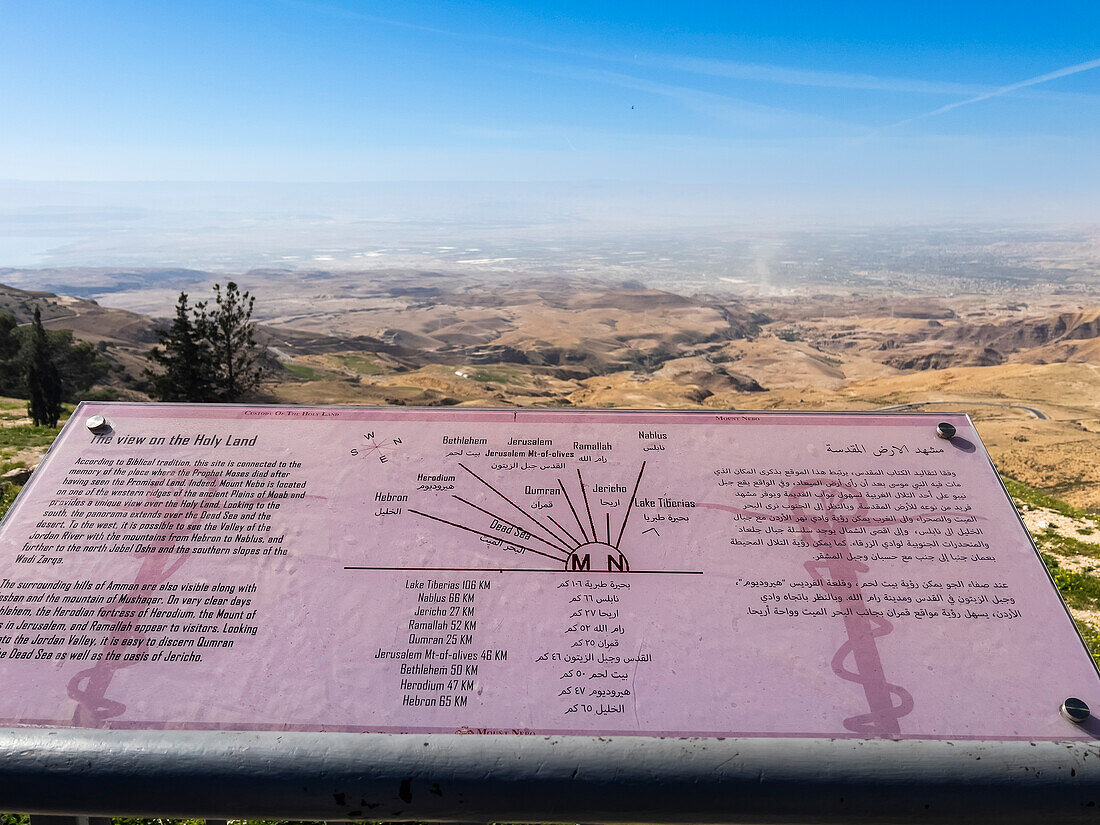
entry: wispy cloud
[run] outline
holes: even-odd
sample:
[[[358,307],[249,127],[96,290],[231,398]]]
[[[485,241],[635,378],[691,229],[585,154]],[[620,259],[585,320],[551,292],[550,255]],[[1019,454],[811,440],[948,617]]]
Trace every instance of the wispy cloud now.
[[[1077,64],[988,91],[961,101],[957,101],[927,112],[897,122],[883,128],[893,128],[940,115],[958,108],[1015,92],[1025,88],[1094,69],[1100,68],[1100,58]]]
[[[613,54],[574,49],[520,38],[504,37],[483,32],[464,32],[423,25],[307,0],[279,0],[283,5],[305,11],[373,24],[426,32],[450,37],[491,43],[557,55],[581,58],[599,62],[657,68],[709,76],[800,86],[930,94],[976,95],[994,91],[988,86],[951,82],[813,70],[771,64],[751,63],[720,59],[706,59],[682,55],[652,54]]]
[[[963,99],[877,129],[874,133],[949,112],[954,109],[1016,92],[1059,78],[1100,67],[1100,59],[1089,61],[1005,86],[993,87],[978,84],[798,68],[790,66],[668,54],[616,54],[587,51],[518,38],[500,36],[481,31],[457,31],[374,15],[311,0],[279,0],[282,4],[299,10],[377,25],[408,29],[458,39],[496,44],[506,47],[617,65],[666,70],[705,76],[793,86],[874,91],[893,93],[945,95],[970,95]],[[562,68],[556,72],[530,67],[517,67],[545,74],[555,74],[607,83],[676,99],[696,109],[743,123],[748,119],[759,122],[782,113],[793,119],[838,125],[838,121],[761,105],[688,86],[653,82],[630,75],[597,69]],[[1069,100],[1096,99],[1091,94],[1042,92],[1043,97]]]
[[[459,32],[413,23],[401,20],[383,17],[327,4],[300,0],[278,0],[283,6],[309,12],[350,20],[443,35],[452,37],[463,36]]]
[[[728,60],[699,58],[671,55],[639,55],[631,61],[636,64],[710,76],[798,86],[930,94],[975,95],[991,91],[989,87],[945,81],[935,81],[851,73],[809,70],[770,64],[748,63]]]
[[[653,81],[626,74],[600,69],[591,69],[556,66],[528,66],[519,68],[535,73],[609,85],[669,99],[700,113],[733,125],[753,130],[795,126],[810,127],[820,130],[826,127],[832,131],[850,131],[852,126],[837,120],[787,109],[757,103],[692,87]]]

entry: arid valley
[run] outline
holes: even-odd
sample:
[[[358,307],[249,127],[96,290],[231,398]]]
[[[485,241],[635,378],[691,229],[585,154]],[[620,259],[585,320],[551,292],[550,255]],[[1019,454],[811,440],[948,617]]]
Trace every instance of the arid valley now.
[[[229,275],[195,270],[68,268],[0,271],[0,306],[26,322],[35,304],[43,305],[46,325],[95,343],[115,367],[108,382],[125,398],[143,398],[143,376],[158,319],[169,317],[180,289],[201,301],[215,282],[233,279],[252,292],[267,363],[262,399],[286,403],[847,410],[916,409],[967,411],[976,421],[1001,472],[1085,508],[1100,508],[1100,288],[1095,278],[1100,249],[1090,236],[1010,244],[996,238],[975,240],[937,261],[915,256],[870,267],[865,259],[786,268],[786,275],[766,285],[736,278],[692,278],[690,262],[676,279],[660,264],[631,260],[588,267],[597,274],[557,273],[530,256],[526,272],[437,260],[433,269],[333,267],[258,269]],[[981,277],[960,277],[968,259]],[[801,260],[820,260],[808,246]]]

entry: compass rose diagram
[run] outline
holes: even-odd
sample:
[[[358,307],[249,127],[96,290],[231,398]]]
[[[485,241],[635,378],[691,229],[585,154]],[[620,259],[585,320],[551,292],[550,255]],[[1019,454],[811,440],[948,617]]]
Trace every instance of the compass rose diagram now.
[[[350,454],[354,457],[360,456],[365,457],[376,457],[380,463],[384,464],[388,461],[393,450],[402,444],[402,439],[397,436],[389,439],[377,440],[375,432],[363,433],[364,443],[350,450]]]
[[[459,464],[462,470],[492,494],[484,507],[456,494],[452,497],[462,504],[465,515],[448,518],[411,508],[410,513],[498,543],[503,538],[508,545],[556,562],[558,566],[550,569],[566,572],[597,571],[612,573],[626,573],[631,571],[629,559],[622,545],[646,464],[641,462],[623,517],[613,516],[610,504],[602,499],[591,500],[582,473],[578,468],[576,480],[557,477],[553,495],[567,504],[569,514],[563,518],[564,508],[558,508],[558,519],[546,512],[536,516],[516,502],[514,498],[463,464]]]

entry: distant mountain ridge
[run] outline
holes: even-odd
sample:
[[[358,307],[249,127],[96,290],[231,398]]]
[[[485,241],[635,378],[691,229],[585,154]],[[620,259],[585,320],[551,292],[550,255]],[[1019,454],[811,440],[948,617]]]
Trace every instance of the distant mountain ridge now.
[[[11,267],[0,267],[0,283],[10,284],[14,288],[49,291],[53,293],[87,298],[96,295],[138,289],[165,287],[179,289],[194,283],[207,280],[211,277],[207,272],[184,268],[61,267],[36,269]]]
[[[1092,307],[1043,316],[1007,320],[997,323],[974,324],[962,321],[929,329],[926,334],[912,334],[892,340],[890,353],[884,357],[884,363],[906,370],[942,369],[954,366],[993,366],[1011,361],[1026,363],[1047,363],[1082,359],[1100,352],[1100,307]]]

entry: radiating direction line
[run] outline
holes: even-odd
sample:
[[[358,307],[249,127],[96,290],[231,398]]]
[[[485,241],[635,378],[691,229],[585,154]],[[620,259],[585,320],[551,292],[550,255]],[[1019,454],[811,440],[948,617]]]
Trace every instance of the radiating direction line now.
[[[578,467],[577,472],[582,494],[591,528],[594,543],[598,539],[587,496],[586,491],[580,469]]]
[[[567,562],[583,544],[604,543],[621,552],[621,545],[647,463],[642,461],[617,538],[612,541],[611,514],[609,509],[605,509],[605,542],[600,539],[581,470],[577,469],[578,480],[591,535],[589,535],[569,492],[561,478],[555,479],[581,533],[583,541],[579,540],[550,514],[545,515],[556,530],[549,527],[460,461],[459,466],[524,516],[550,538],[546,538],[530,531],[511,521],[456,494],[451,497],[491,518],[525,534],[530,538],[554,550],[553,554],[508,540],[507,545],[559,562]],[[506,543],[503,536],[478,530],[462,524],[410,508],[409,512],[500,543]],[[697,574],[701,571],[631,571],[641,573],[662,573]],[[385,567],[373,568],[354,567],[346,569],[403,569]],[[418,568],[427,569],[447,570],[451,568]],[[468,568],[452,568],[458,571]]]
[[[557,480],[569,507],[581,531],[584,543],[588,543],[590,540],[587,534],[568,493],[561,479],[557,479]]]
[[[633,491],[628,502],[628,508],[625,514],[621,529],[618,537],[614,545],[618,550],[627,525],[635,497],[639,488],[641,479],[646,465],[646,461],[643,461],[640,468]]]
[[[546,517],[568,536],[574,543],[574,548],[579,547],[583,543],[587,543],[577,541],[566,529],[551,516],[547,513]]]
[[[561,537],[556,534],[528,513],[524,508],[512,501],[509,497],[502,493],[463,464],[459,462],[459,466],[503,499],[546,533],[558,541],[563,541]]]
[[[500,537],[473,529],[411,508],[407,511],[440,522],[456,528],[499,541],[504,541]],[[567,561],[567,557],[561,557],[553,555],[510,541],[506,543],[541,556],[563,562]]]
[[[571,551],[570,549],[542,538],[515,524],[457,495],[453,495],[452,497],[469,506],[497,520],[529,535],[533,538],[539,541],[565,553],[568,555]]]

